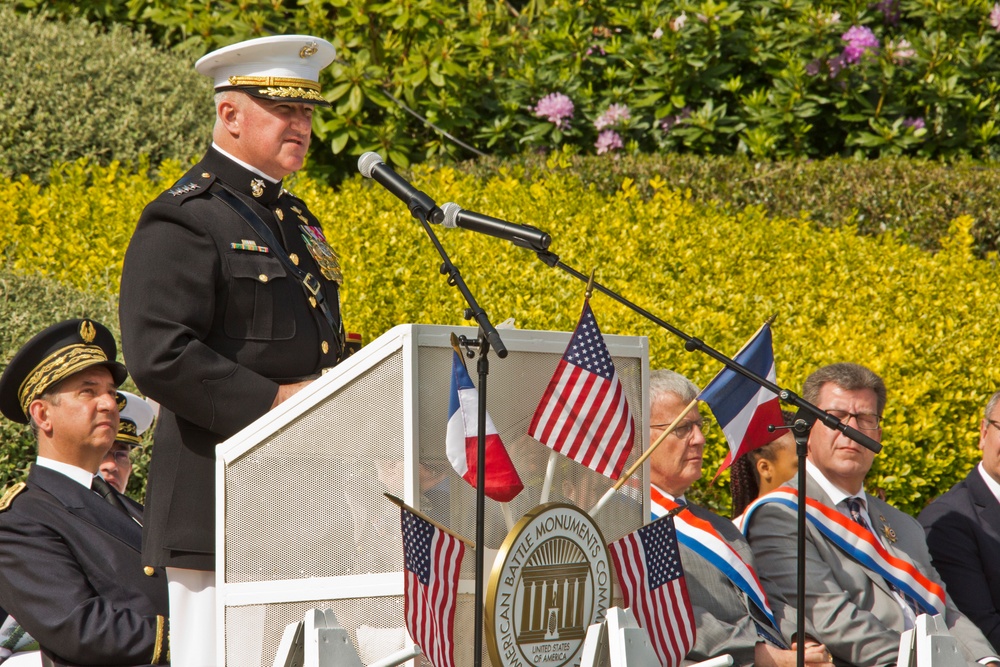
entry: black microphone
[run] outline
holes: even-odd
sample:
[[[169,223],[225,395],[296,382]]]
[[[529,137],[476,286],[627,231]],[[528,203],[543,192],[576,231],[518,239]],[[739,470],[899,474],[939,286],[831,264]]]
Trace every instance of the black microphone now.
[[[413,217],[417,217],[417,211],[422,212],[425,218],[434,223],[440,224],[443,218],[443,212],[428,195],[414,187],[387,165],[376,152],[366,152],[358,159],[358,168],[363,177],[373,179],[406,204]]]
[[[532,226],[516,224],[475,212],[465,210],[453,202],[447,202],[442,207],[443,215],[443,226],[452,228],[457,227],[485,234],[509,241],[518,246],[541,252],[546,250],[551,242],[551,237],[546,233]]]

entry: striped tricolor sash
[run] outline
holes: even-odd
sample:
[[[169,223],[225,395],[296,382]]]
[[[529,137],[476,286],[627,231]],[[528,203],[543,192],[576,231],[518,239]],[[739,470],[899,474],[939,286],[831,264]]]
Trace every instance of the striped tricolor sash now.
[[[710,523],[696,516],[690,510],[676,515],[674,520],[679,542],[700,556],[716,568],[744,593],[765,615],[776,630],[777,624],[767,601],[766,595],[754,570],[729,544]],[[655,486],[651,484],[651,513],[654,520],[679,505]]]
[[[873,533],[835,509],[824,504],[813,498],[806,497],[806,517],[822,534],[852,559],[881,576],[890,583],[917,600],[925,609],[934,614],[944,613],[946,606],[945,590],[919,571],[913,563],[890,554]],[[790,487],[782,487],[753,502],[747,509],[743,526],[744,533],[747,532],[753,512],[765,503],[778,503],[797,511],[798,505],[798,491]]]

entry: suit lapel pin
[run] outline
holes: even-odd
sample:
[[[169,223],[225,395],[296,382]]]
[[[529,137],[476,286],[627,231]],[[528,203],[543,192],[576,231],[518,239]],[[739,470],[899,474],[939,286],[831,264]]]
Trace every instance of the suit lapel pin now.
[[[883,523],[882,530],[883,534],[890,542],[895,543],[897,540],[896,534],[895,532],[888,523],[884,515],[879,515],[879,520]]]

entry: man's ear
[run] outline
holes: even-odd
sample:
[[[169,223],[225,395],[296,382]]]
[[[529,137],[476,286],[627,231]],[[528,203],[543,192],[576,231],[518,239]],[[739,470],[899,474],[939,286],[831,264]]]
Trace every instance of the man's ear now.
[[[217,110],[217,114],[220,122],[227,132],[234,137],[238,137],[240,133],[240,122],[241,111],[230,99],[223,99],[218,103]]]
[[[50,414],[50,409],[51,405],[46,401],[42,399],[35,399],[28,405],[28,415],[34,422],[40,431],[47,434],[51,431]]]

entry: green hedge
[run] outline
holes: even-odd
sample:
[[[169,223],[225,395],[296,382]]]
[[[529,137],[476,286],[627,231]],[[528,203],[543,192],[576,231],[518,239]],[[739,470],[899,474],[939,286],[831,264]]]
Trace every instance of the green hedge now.
[[[144,158],[157,163],[167,158],[186,159],[203,151],[210,141],[213,118],[210,82],[193,71],[192,60],[155,49],[149,38],[116,24],[103,33],[80,19],[62,23],[15,13],[9,3],[0,7],[0,91],[0,176],[27,175],[40,182],[54,165],[84,157],[107,164],[114,160],[137,164]]]
[[[976,426],[986,399],[1000,384],[996,322],[1000,320],[1000,302],[995,297],[1000,274],[995,257],[976,259],[969,216],[955,218],[937,253],[922,251],[890,232],[873,238],[856,235],[855,227],[819,228],[803,217],[772,217],[756,206],[736,213],[700,203],[660,179],[623,179],[617,192],[605,193],[554,163],[528,180],[508,171],[483,180],[449,168],[415,168],[412,183],[436,198],[505,219],[534,224],[553,235],[552,251],[581,272],[596,269],[599,281],[726,354],[732,355],[767,317],[773,314],[778,383],[794,390],[819,365],[847,359],[868,365],[885,377],[891,393],[885,419],[885,451],[877,459],[870,482],[884,489],[893,503],[911,513],[963,476],[978,458]],[[289,184],[326,223],[328,239],[341,256],[346,282],[343,297],[347,325],[369,342],[397,323],[463,324],[464,302],[438,272],[439,257],[401,202],[372,182],[356,177],[335,191],[305,176]],[[45,210],[59,211],[59,229],[68,236],[86,228],[93,236],[86,246],[62,246],[47,255],[28,245],[4,248],[8,263],[73,280],[89,290],[114,289],[122,251],[143,203],[169,184],[180,165],[163,167],[164,180],[152,180],[107,168],[72,166],[90,174],[40,187],[0,181],[0,187],[20,187],[22,197],[0,196],[0,240],[23,234],[10,221],[48,222]],[[443,243],[494,323],[513,316],[520,328],[570,330],[577,322],[584,286],[518,247],[468,231],[438,229]],[[685,353],[680,341],[605,297],[596,295],[592,304],[604,332],[650,336],[651,366],[676,368],[703,386],[720,368],[705,355]],[[728,507],[725,475],[717,486],[701,481],[695,494],[714,508]],[[706,469],[714,470],[725,450],[719,432],[710,436]],[[125,192],[118,207],[80,206]],[[7,305],[17,311],[33,305]]]
[[[673,188],[689,191],[696,201],[725,207],[728,212],[737,212],[748,206],[760,206],[767,214],[779,217],[806,217],[822,226],[855,225],[860,233],[876,235],[890,230],[919,247],[933,251],[940,247],[940,239],[947,234],[949,221],[961,215],[971,215],[977,255],[1000,250],[1000,170],[970,160],[950,164],[914,158],[796,160],[760,161],[742,157],[701,156],[677,154],[628,156],[609,161],[600,156],[583,156],[566,152],[547,156],[527,153],[502,159],[490,158],[464,162],[457,167],[464,172],[485,179],[505,170],[526,181],[543,176],[554,165],[571,168],[585,183],[608,195],[618,189],[623,179],[629,176],[641,184],[657,177]],[[640,188],[644,197],[653,191],[648,186]]]

